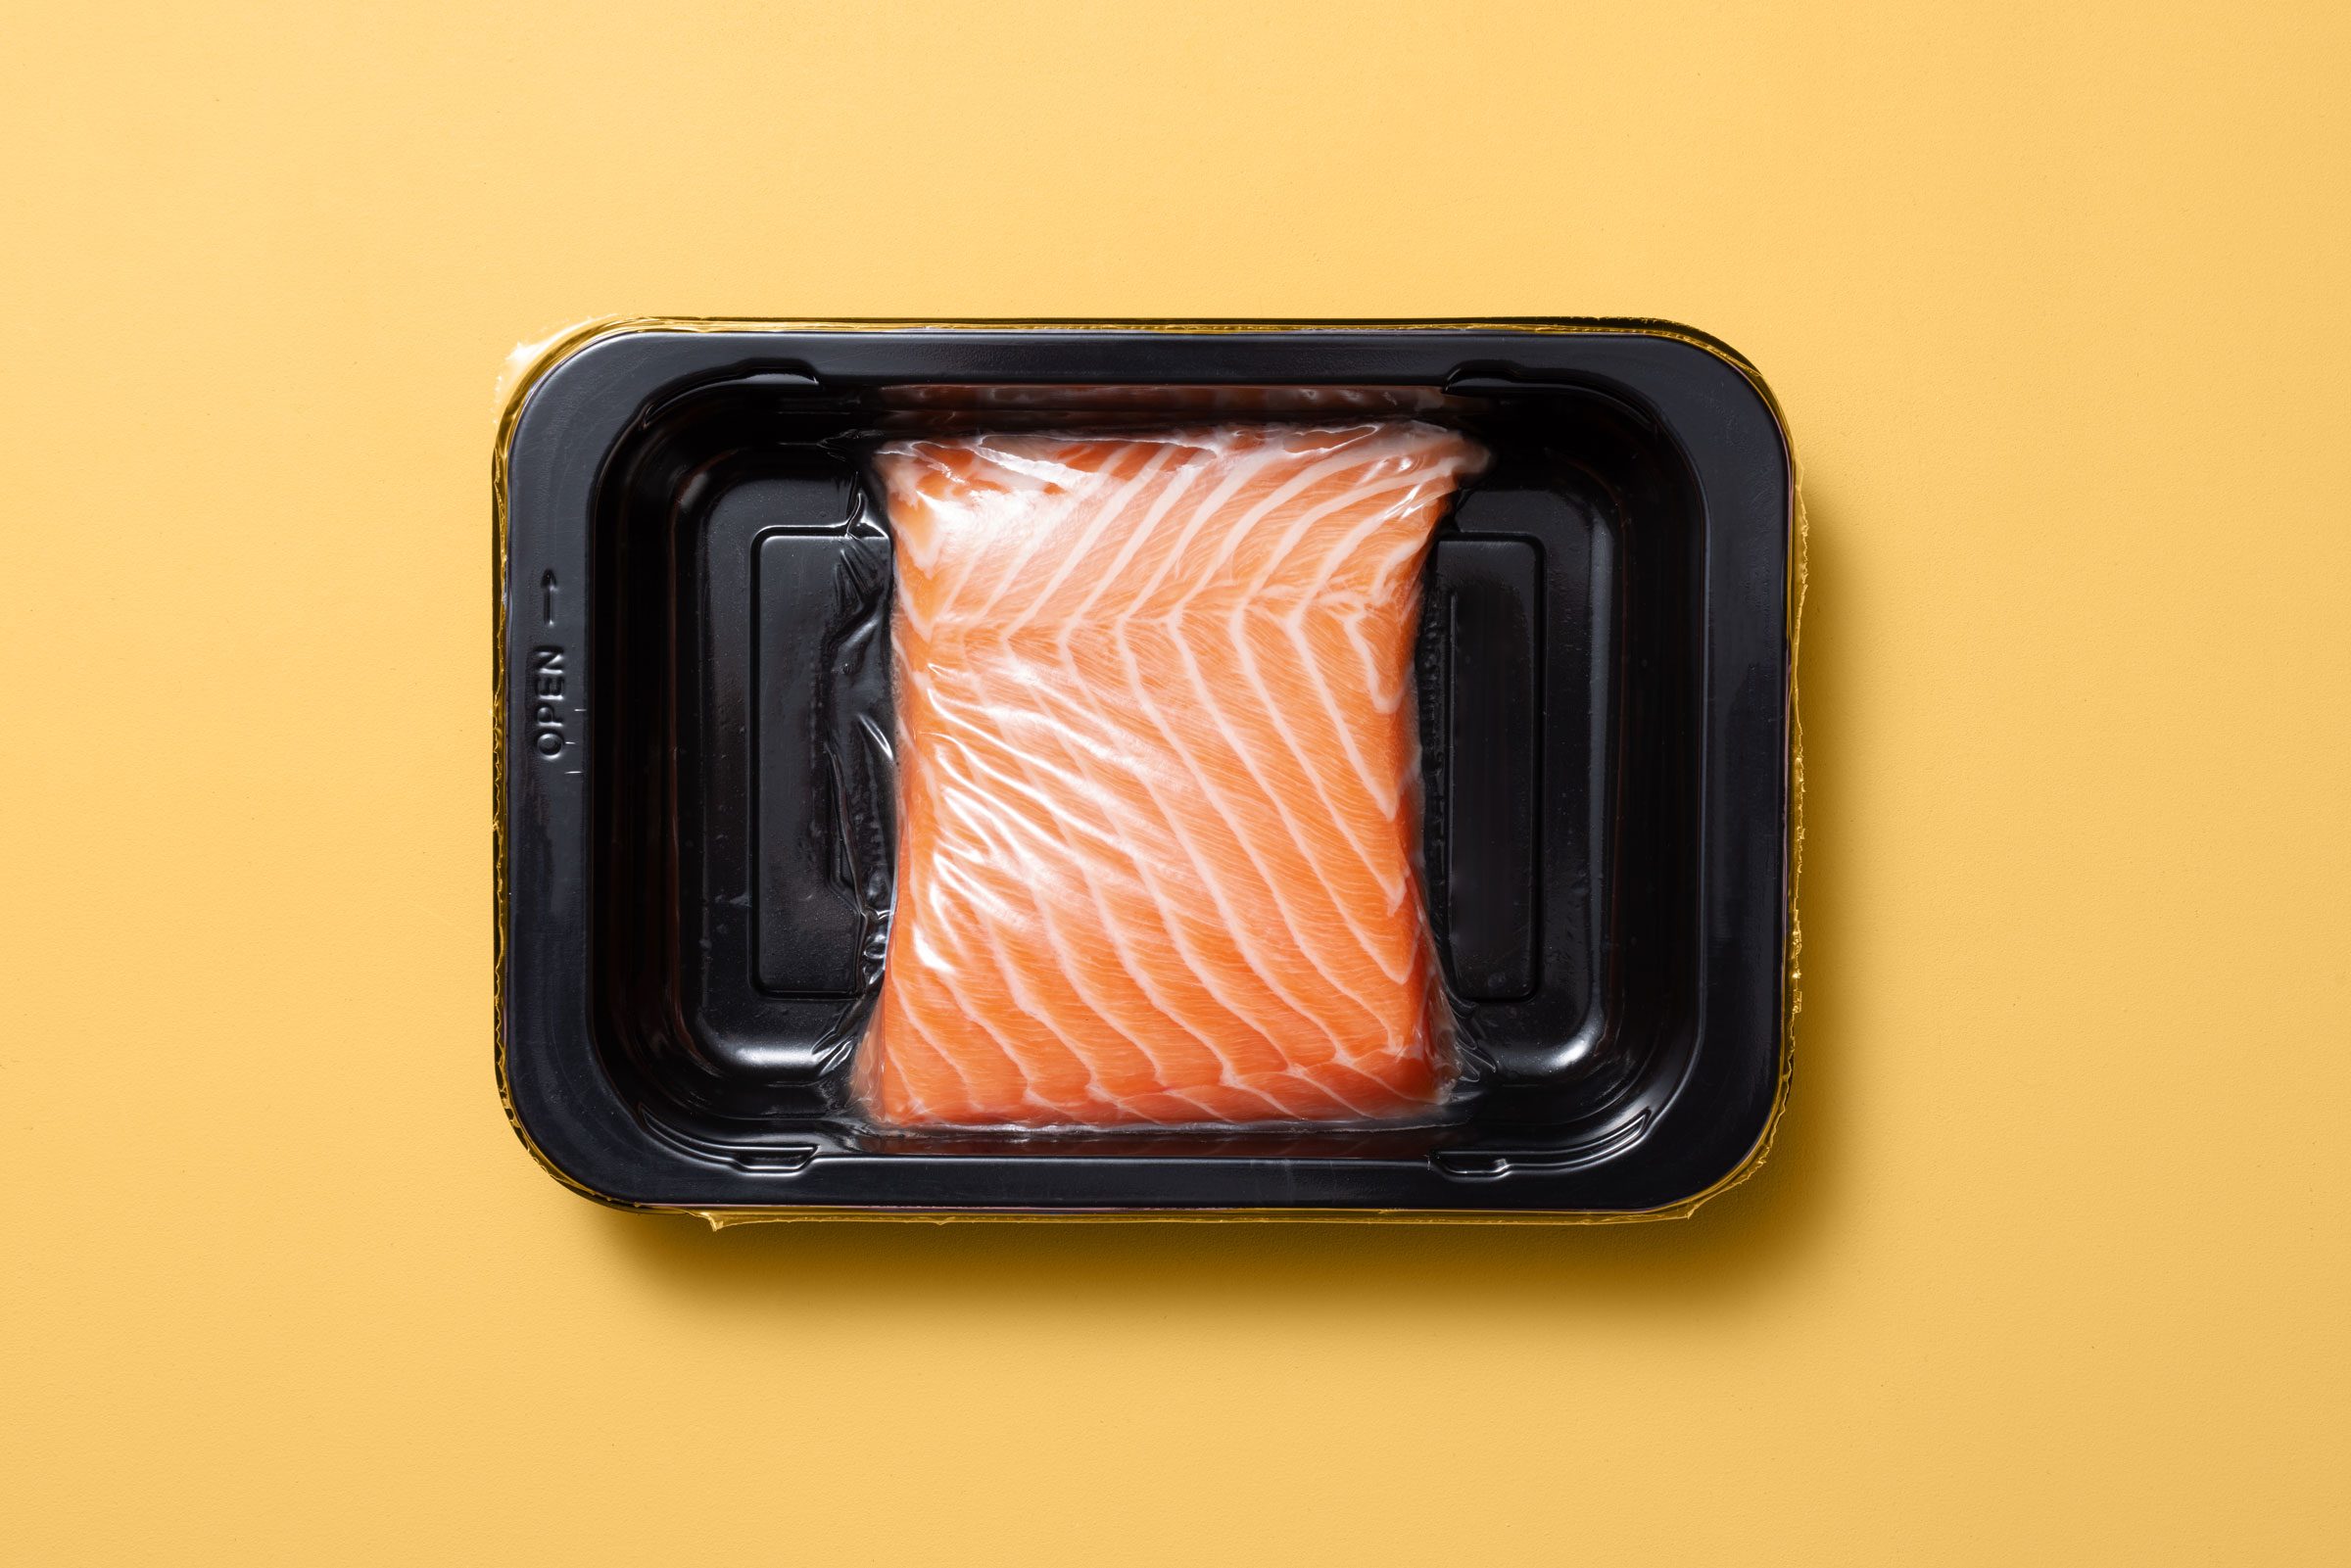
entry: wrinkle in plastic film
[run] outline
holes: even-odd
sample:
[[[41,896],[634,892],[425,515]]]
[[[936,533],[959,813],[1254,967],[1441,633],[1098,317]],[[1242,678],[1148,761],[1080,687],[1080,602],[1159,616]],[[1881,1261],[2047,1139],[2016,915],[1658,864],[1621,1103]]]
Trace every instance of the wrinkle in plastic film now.
[[[854,1047],[882,979],[889,937],[895,832],[894,765],[889,695],[890,540],[857,490],[844,525],[835,532],[773,532],[761,541],[757,599],[761,695],[756,714],[763,776],[757,829],[762,890],[758,941],[759,982],[779,994],[851,994],[855,999],[819,1048],[836,1067]]]

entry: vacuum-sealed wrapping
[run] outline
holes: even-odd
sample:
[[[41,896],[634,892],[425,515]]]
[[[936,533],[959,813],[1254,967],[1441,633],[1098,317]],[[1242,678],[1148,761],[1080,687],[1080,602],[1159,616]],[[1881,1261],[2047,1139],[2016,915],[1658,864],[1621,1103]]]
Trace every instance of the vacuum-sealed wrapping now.
[[[1450,1030],[1419,878],[1418,738],[1413,686],[1422,569],[1441,509],[1483,453],[1465,436],[1425,423],[1340,426],[1233,423],[1114,435],[1023,433],[892,442],[874,460],[894,544],[893,661],[899,770],[897,894],[879,1008],[860,1047],[854,1084],[866,1112],[888,1125],[1116,1125],[1379,1119],[1432,1115],[1454,1076]]]

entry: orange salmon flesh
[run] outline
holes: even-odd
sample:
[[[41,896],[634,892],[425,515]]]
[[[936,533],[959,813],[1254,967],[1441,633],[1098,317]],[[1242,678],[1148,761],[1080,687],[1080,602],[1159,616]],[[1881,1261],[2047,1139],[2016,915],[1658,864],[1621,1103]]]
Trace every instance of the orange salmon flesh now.
[[[876,455],[894,544],[893,657],[899,802],[895,905],[881,993],[851,1074],[857,1101],[877,1123],[904,1127],[1068,1127],[1394,1119],[1428,1114],[1452,1079],[1450,1032],[1418,872],[1418,745],[1413,688],[1422,564],[1447,499],[1485,455],[1466,436],[1423,422],[1380,420],[1328,426],[1237,423],[1128,435],[999,434],[895,441]]]

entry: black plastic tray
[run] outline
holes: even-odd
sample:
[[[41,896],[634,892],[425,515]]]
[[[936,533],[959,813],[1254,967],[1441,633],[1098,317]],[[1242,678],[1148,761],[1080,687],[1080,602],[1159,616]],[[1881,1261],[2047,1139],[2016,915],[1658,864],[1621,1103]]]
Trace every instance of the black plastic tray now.
[[[1787,1078],[1793,467],[1779,416],[1746,361],[1690,330],[1634,321],[1459,324],[620,325],[586,334],[543,360],[509,408],[498,458],[499,1063],[502,1091],[523,1141],[569,1185],[620,1205],[717,1212],[1592,1213],[1671,1211],[1733,1181],[1759,1156]],[[874,427],[894,388],[1075,386],[1372,386],[1438,390],[1496,456],[1457,505],[1432,553],[1420,654],[1430,901],[1455,1011],[1490,1067],[1461,1117],[1439,1126],[1375,1131],[1015,1137],[871,1134],[843,1114],[839,1080],[879,939],[859,926],[851,883],[888,894],[888,832],[840,843],[823,795],[855,786],[856,746],[833,739],[888,703],[886,649],[856,636],[861,592],[887,593],[888,553],[849,526],[871,503],[844,436]]]

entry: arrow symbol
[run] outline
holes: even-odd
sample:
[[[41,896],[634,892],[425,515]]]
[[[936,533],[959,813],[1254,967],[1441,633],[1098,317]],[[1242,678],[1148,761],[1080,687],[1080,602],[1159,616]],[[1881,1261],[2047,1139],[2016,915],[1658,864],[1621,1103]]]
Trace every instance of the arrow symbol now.
[[[557,591],[557,576],[552,568],[544,573],[542,581],[544,624],[552,627],[555,621],[555,597]]]

